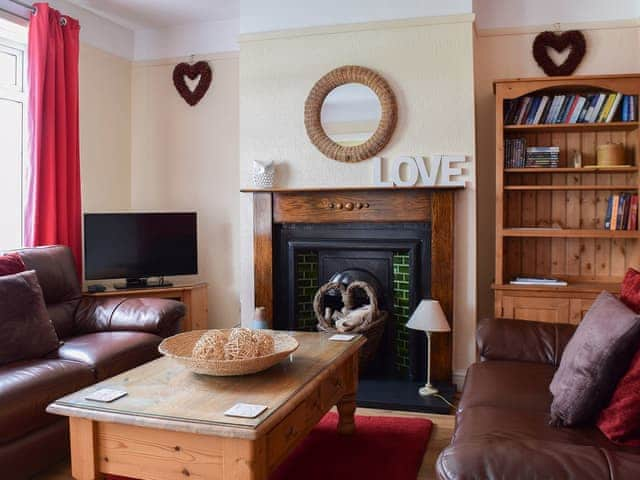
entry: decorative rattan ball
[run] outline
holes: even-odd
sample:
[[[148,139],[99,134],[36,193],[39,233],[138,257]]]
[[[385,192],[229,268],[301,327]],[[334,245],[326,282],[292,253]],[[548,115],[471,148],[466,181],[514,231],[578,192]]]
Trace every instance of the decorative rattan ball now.
[[[227,333],[216,330],[212,330],[204,333],[195,344],[191,355],[195,358],[210,360],[223,360],[225,357],[225,346],[228,340]]]
[[[252,330],[245,328],[234,328],[230,333],[228,341],[224,347],[224,358],[227,360],[250,359],[258,356],[258,343],[254,338]]]
[[[270,335],[266,333],[256,329],[253,333],[254,340],[258,346],[258,356],[263,356],[273,354],[275,350],[275,343],[274,338]]]

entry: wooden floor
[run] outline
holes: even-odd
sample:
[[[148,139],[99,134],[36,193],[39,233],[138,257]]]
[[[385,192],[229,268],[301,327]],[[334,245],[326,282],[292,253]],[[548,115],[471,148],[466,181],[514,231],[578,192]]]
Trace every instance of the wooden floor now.
[[[428,480],[437,479],[434,468],[436,459],[441,450],[449,443],[453,433],[455,417],[451,415],[421,414],[418,413],[368,409],[359,408],[356,414],[363,415],[396,416],[429,418],[434,425],[422,465],[417,480]],[[33,480],[72,480],[70,473],[70,468],[67,460],[44,474],[36,476]]]

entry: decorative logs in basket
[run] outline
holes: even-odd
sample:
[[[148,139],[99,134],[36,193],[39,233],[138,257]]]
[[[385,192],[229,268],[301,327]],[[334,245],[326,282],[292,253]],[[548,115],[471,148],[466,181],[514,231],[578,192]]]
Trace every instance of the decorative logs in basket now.
[[[235,328],[228,332],[217,330],[211,330],[204,333],[194,345],[192,355],[195,358],[206,360],[237,360],[248,359],[265,356],[274,353],[274,340],[272,336],[258,330],[253,330],[246,328]]]
[[[330,282],[321,286],[314,297],[313,308],[318,321],[317,327],[318,331],[330,333],[350,333],[361,334],[366,337],[367,341],[360,351],[360,365],[364,371],[375,355],[377,351],[384,333],[388,312],[379,310],[378,299],[376,293],[372,286],[366,282],[360,281],[354,281],[346,287],[342,283]],[[325,295],[331,291],[340,291],[344,307],[340,310],[333,310],[325,305]],[[359,290],[365,292],[369,300],[369,304],[362,306],[355,306],[355,293]]]
[[[222,330],[194,330],[181,333],[164,339],[158,347],[159,353],[180,363],[195,373],[216,376],[229,376],[246,375],[261,372],[275,365],[290,355],[299,347],[299,343],[293,336],[280,332],[251,330],[247,329],[226,329]],[[252,358],[240,358],[249,353],[257,354]],[[225,348],[230,341],[235,342],[235,346]],[[226,358],[226,355],[233,355],[235,358]],[[248,346],[244,342],[254,344]],[[222,354],[225,358],[219,359]]]

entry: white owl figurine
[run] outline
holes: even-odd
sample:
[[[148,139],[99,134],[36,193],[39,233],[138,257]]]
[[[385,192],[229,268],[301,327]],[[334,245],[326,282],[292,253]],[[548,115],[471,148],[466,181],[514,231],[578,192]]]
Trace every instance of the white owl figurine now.
[[[262,188],[269,188],[273,187],[275,171],[275,166],[273,161],[265,162],[254,160],[253,163],[253,180],[255,187]]]

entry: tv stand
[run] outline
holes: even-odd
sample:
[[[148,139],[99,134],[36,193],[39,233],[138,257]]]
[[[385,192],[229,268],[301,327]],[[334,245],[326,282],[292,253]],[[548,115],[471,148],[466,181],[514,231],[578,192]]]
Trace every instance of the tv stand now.
[[[139,278],[135,279],[127,279],[123,284],[122,282],[113,284],[114,289],[119,290],[139,289],[154,288],[162,288],[171,287],[174,285],[171,283],[166,281],[162,278],[156,281],[150,281],[146,278]]]
[[[150,286],[124,289],[117,290],[110,288],[103,292],[93,293],[83,293],[84,296],[91,297],[120,297],[143,298],[162,298],[178,300],[185,304],[187,310],[182,329],[184,331],[206,329],[208,328],[208,318],[207,283],[196,283],[184,285],[178,284],[171,286],[159,286],[150,288]]]

